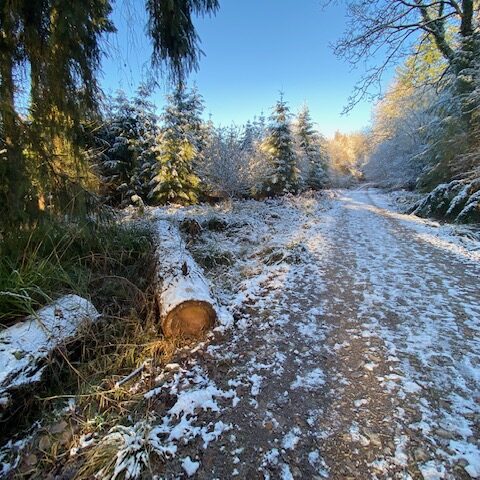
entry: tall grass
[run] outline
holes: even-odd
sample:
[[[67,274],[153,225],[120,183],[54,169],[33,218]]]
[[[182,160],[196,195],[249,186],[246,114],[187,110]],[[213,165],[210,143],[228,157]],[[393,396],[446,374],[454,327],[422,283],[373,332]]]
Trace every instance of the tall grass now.
[[[151,254],[151,241],[149,231],[144,228],[107,223],[98,224],[88,223],[74,223],[51,222],[40,224],[31,231],[16,231],[7,233],[0,242],[0,324],[7,325],[30,313],[63,293],[74,292],[83,295],[96,294],[100,285],[100,294],[104,294],[108,286],[101,285],[101,280],[107,277],[124,278],[124,284],[128,283],[127,279],[142,277],[143,258]]]
[[[19,391],[11,408],[1,419],[0,446],[12,438],[30,437],[15,468],[15,478],[63,478],[63,472],[70,478],[77,478],[84,472],[94,472],[107,467],[111,457],[94,456],[89,448],[70,456],[71,449],[79,446],[81,437],[102,438],[113,426],[126,425],[147,419],[158,405],[144,398],[143,393],[158,385],[157,377],[166,362],[171,361],[178,347],[188,344],[181,339],[165,339],[161,332],[155,298],[153,241],[147,228],[108,224],[97,225],[52,223],[42,225],[33,231],[11,233],[1,242],[0,277],[0,315],[4,324],[12,322],[60,294],[71,291],[89,296],[102,315],[97,322],[85,325],[74,339],[56,349],[49,357],[43,380],[34,390]],[[128,382],[116,385],[120,381],[143,364],[141,375]],[[15,449],[8,449],[12,462],[16,457]]]
[[[92,224],[55,223],[41,224],[31,232],[13,232],[4,237],[0,245],[0,317],[2,325],[9,325],[64,293],[73,292],[90,298],[103,316],[99,322],[87,326],[72,340],[50,355],[44,380],[35,390],[33,395],[28,391],[17,391],[15,406],[2,417],[2,431],[0,435],[0,444],[10,435],[23,430],[71,396],[80,395],[88,419],[107,410],[105,403],[113,402],[116,406],[115,398],[102,392],[110,390],[119,376],[127,374],[147,358],[162,357],[170,347],[163,340],[157,327],[152,278],[154,273],[153,245],[150,231],[145,227],[112,223]],[[117,417],[123,407],[119,408],[112,416]]]

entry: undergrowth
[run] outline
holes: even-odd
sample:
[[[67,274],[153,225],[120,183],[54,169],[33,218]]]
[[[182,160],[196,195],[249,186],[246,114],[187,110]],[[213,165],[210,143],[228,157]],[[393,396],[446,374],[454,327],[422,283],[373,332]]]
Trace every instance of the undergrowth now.
[[[76,224],[51,221],[40,224],[31,231],[13,231],[5,234],[0,243],[0,325],[8,325],[29,314],[63,293],[72,292],[82,295],[95,294],[98,284],[102,287],[100,294],[105,295],[109,286],[101,281],[107,276],[124,278],[123,283],[139,274],[141,284],[146,256],[151,255],[151,243],[149,231],[138,227],[128,227],[112,223],[95,224],[91,223]],[[113,281],[109,284],[119,286]]]
[[[70,468],[77,471],[85,460],[81,454],[71,457],[71,449],[85,439],[102,436],[115,426],[129,423],[130,418],[144,418],[149,413],[142,394],[155,380],[148,375],[140,375],[120,386],[116,383],[144,364],[149,372],[167,362],[176,350],[178,341],[166,340],[161,334],[154,294],[154,249],[151,232],[144,227],[109,223],[100,225],[44,224],[31,233],[20,232],[8,234],[1,243],[0,278],[0,317],[3,324],[9,324],[47,303],[63,293],[72,292],[89,297],[101,314],[100,320],[85,327],[75,339],[59,348],[50,358],[44,381],[32,392],[18,393],[12,410],[1,422],[0,445],[16,435],[20,438],[39,420],[42,426],[34,427],[35,433],[22,453],[18,464],[14,470],[14,478],[42,478],[59,475]],[[17,454],[11,449],[11,455],[9,461]],[[133,386],[139,383],[138,392]]]

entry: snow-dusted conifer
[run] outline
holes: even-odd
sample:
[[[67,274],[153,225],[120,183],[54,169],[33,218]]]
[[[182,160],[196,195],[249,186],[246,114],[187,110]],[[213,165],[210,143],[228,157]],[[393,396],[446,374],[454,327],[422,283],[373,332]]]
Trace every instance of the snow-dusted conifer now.
[[[153,187],[151,195],[154,200],[160,203],[173,203],[190,204],[197,203],[200,181],[193,168],[200,163],[202,153],[206,143],[205,130],[202,123],[201,116],[203,105],[201,98],[196,90],[188,91],[183,84],[179,84],[171,95],[166,98],[168,102],[163,114],[163,126],[159,136],[156,155],[158,172],[151,183]]]
[[[134,169],[134,158],[129,139],[134,128],[133,108],[123,91],[119,91],[113,100],[109,108],[102,131],[99,135],[102,141],[103,153],[100,160],[99,167],[104,193],[107,201],[112,204],[117,205],[122,205],[126,201],[126,197],[131,175]]]
[[[262,146],[270,164],[272,173],[265,183],[264,190],[267,195],[278,195],[286,193],[294,193],[298,191],[299,183],[299,172],[296,163],[296,158],[290,120],[291,115],[287,104],[281,95],[274,108],[271,116],[267,135]]]
[[[245,125],[243,131],[240,147],[242,151],[250,155],[253,151],[255,146],[256,137],[255,126],[248,120]]]
[[[327,166],[327,157],[325,143],[325,139],[315,131],[308,107],[305,105],[298,114],[296,124],[296,136],[299,153],[299,162],[303,186],[306,188],[319,189],[325,186]]]
[[[132,139],[132,145],[136,154],[136,165],[131,180],[131,186],[132,194],[138,194],[142,199],[147,200],[150,190],[150,182],[155,171],[156,161],[155,148],[158,131],[158,117],[155,112],[155,106],[149,99],[150,91],[149,87],[141,85],[137,91],[133,101],[133,104],[137,126],[137,133],[134,139]]]
[[[261,140],[265,137],[266,133],[266,121],[264,113],[263,114],[263,110],[258,117],[254,117],[253,124],[252,122],[255,137],[257,141]]]
[[[106,117],[104,126],[100,135],[102,141],[103,153],[100,160],[99,168],[107,200],[113,204],[123,206],[131,203],[131,198],[134,194],[146,199],[148,191],[148,185],[151,178],[151,166],[154,159],[151,153],[154,145],[157,131],[157,118],[154,111],[154,105],[148,100],[149,91],[147,87],[140,86],[133,100],[129,100],[123,92],[119,92],[113,101],[109,112]]]

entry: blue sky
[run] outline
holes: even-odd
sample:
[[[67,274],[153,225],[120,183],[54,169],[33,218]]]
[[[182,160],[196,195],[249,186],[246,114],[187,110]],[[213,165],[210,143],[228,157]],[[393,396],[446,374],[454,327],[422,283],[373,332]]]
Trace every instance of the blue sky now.
[[[206,115],[210,114],[216,124],[242,123],[263,111],[268,115],[281,90],[295,113],[305,101],[308,105],[320,131],[330,137],[336,130],[349,131],[360,129],[368,125],[372,105],[368,102],[360,103],[347,117],[340,114],[362,71],[352,71],[350,66],[334,56],[329,45],[341,35],[345,26],[344,11],[340,1],[324,8],[321,0],[220,0],[220,9],[215,17],[197,19],[196,25],[202,41],[202,48],[206,55],[202,58],[199,71],[191,75],[190,81],[196,83],[206,102]],[[111,57],[104,62],[102,85],[108,93],[120,87],[130,94],[142,79],[149,63],[150,48],[139,27],[144,21],[143,0],[132,0],[129,9],[124,5],[114,19],[119,31],[112,40]],[[154,101],[161,108],[166,86],[154,94]]]

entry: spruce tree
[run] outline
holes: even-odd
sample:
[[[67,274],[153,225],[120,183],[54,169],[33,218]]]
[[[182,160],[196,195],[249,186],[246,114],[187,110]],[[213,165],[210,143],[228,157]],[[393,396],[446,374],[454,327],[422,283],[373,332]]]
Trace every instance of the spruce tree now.
[[[188,91],[181,82],[172,94],[167,97],[167,105],[162,116],[163,124],[158,140],[157,151],[157,165],[158,171],[151,183],[153,188],[150,195],[157,202],[162,204],[169,203],[192,204],[198,201],[200,181],[193,167],[200,162],[202,153],[206,144],[205,131],[202,125],[201,115],[203,108],[201,98],[196,90]]]
[[[0,168],[0,200],[3,210],[0,220],[0,226],[10,227],[17,222],[32,223],[48,197],[52,199],[49,211],[60,210],[65,211],[65,192],[70,189],[69,205],[79,204],[80,192],[76,187],[84,188],[89,173],[81,149],[81,121],[93,112],[98,95],[96,78],[101,56],[100,39],[115,28],[110,20],[111,6],[109,0],[87,0],[83,2],[72,2],[68,0],[42,0],[31,2],[24,1],[2,2],[0,13],[0,120],[2,139],[2,164]],[[28,118],[20,114],[15,98],[17,91],[25,91],[29,97]],[[19,71],[25,71],[26,75],[19,75]]]
[[[87,201],[86,189],[93,186],[93,177],[85,159],[90,157],[83,142],[89,136],[82,128],[98,119],[97,102],[100,94],[97,78],[102,55],[107,52],[107,42],[102,42],[108,33],[116,30],[111,18],[112,6],[121,3],[108,0],[34,0],[2,1],[0,11],[0,201],[3,210],[0,216],[0,232],[19,223],[34,224],[46,198],[51,199],[48,212],[65,211],[65,205],[77,205],[81,208],[73,213],[84,214]],[[218,8],[218,0],[185,0],[173,1],[145,0],[148,23],[146,32],[152,43],[152,65],[182,80],[191,70],[196,68],[201,54],[198,35],[193,21],[194,17],[215,13]],[[28,97],[28,119],[19,108],[24,102],[16,102],[17,91]]]
[[[325,143],[324,138],[315,131],[308,107],[305,105],[299,113],[297,117],[296,128],[296,136],[298,145],[303,185],[307,188],[315,189],[319,189],[324,186],[326,179],[326,167],[327,163]]]
[[[141,86],[133,100],[128,99],[123,92],[119,92],[115,98],[106,119],[102,130],[100,144],[101,155],[98,167],[106,200],[112,205],[125,206],[131,203],[133,194],[145,199],[149,191],[149,183],[152,177],[152,171],[156,162],[154,152],[157,130],[157,118],[154,112],[154,106],[148,99],[149,92],[145,86]]]
[[[240,147],[242,151],[248,154],[252,153],[254,147],[255,139],[256,141],[255,134],[255,129],[253,124],[249,121],[247,121],[244,127]]]
[[[278,195],[286,193],[294,193],[298,191],[299,183],[299,172],[296,163],[296,158],[290,120],[291,115],[287,104],[284,100],[282,95],[275,105],[270,120],[267,136],[262,147],[266,154],[271,167],[272,173],[267,180],[264,186],[266,195]]]
[[[151,89],[142,84],[138,89],[134,98],[133,103],[137,127],[136,137],[132,138],[132,146],[136,155],[135,167],[130,178],[130,201],[132,195],[137,195],[146,201],[150,193],[150,186],[151,180],[156,170],[156,155],[155,148],[159,131],[158,122],[158,117],[155,111],[155,106],[150,99]]]
[[[263,111],[262,111],[259,117],[254,117],[253,124],[253,128],[255,137],[257,141],[261,141],[265,136],[266,132],[266,120]]]

